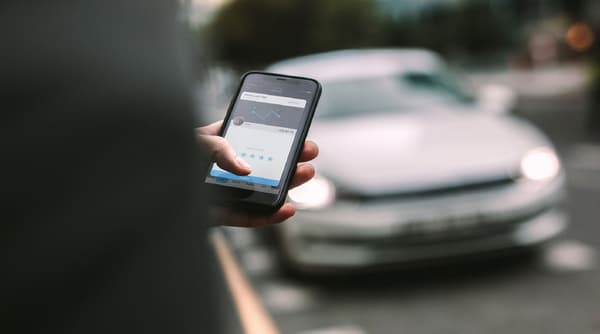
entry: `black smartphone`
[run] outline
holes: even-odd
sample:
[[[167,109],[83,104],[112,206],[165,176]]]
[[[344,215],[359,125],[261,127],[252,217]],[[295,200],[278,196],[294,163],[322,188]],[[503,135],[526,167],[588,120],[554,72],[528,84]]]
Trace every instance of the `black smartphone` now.
[[[212,197],[219,204],[242,210],[267,213],[278,211],[285,201],[289,183],[293,175],[321,93],[321,85],[315,79],[262,72],[249,72],[244,74],[236,94],[231,103],[221,129],[220,133],[229,143],[240,157],[251,166],[252,172],[245,176],[240,176],[220,168],[215,162],[210,165],[205,181]]]

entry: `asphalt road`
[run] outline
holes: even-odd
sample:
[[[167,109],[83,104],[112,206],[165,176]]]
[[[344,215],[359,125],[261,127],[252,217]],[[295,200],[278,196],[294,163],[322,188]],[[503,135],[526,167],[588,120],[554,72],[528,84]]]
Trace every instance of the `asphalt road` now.
[[[520,101],[518,114],[539,126],[553,141],[558,149],[567,172],[568,184],[568,198],[565,205],[571,217],[571,226],[561,238],[536,252],[500,259],[454,267],[408,271],[397,271],[324,280],[300,278],[287,274],[279,264],[276,253],[270,245],[266,231],[228,230],[230,240],[248,277],[282,333],[323,333],[334,334],[385,333],[562,333],[600,333],[600,274],[597,255],[600,245],[600,143],[588,129],[585,120],[588,107],[582,93],[571,93],[561,96],[524,99]]]

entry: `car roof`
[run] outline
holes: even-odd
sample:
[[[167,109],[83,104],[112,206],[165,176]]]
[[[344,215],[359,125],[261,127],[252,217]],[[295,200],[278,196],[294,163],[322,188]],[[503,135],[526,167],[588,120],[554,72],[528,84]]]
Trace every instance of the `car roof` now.
[[[311,77],[321,81],[338,81],[371,78],[407,72],[431,72],[436,70],[442,63],[441,59],[433,52],[422,49],[353,49],[349,50],[341,50],[303,56],[278,62],[270,66],[267,70],[283,74]]]

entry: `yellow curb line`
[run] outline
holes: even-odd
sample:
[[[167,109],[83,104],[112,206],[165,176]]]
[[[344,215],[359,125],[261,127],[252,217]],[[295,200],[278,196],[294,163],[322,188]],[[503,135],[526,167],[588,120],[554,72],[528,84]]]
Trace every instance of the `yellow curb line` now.
[[[250,284],[247,278],[242,271],[224,237],[222,232],[211,233],[211,240],[214,247],[230,291],[234,300],[238,315],[240,317],[243,329],[246,334],[280,334],[279,330],[277,329],[273,320],[268,313]]]

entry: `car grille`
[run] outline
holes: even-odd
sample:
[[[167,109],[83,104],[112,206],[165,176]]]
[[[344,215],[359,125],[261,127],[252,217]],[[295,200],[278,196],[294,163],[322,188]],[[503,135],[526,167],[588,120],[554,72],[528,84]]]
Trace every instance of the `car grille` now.
[[[462,193],[476,191],[485,190],[497,187],[507,186],[515,182],[515,178],[506,176],[507,177],[503,177],[459,184],[455,184],[432,188],[426,188],[415,190],[378,194],[368,194],[340,189],[337,191],[337,199],[365,202],[398,199],[405,199],[425,197],[433,197],[450,195],[454,193]]]
[[[409,223],[407,227],[400,232],[396,233],[390,233],[389,237],[373,238],[365,238],[361,236],[351,237],[344,237],[326,238],[326,243],[345,245],[360,245],[377,248],[385,248],[389,246],[395,247],[399,245],[406,246],[425,244],[474,240],[480,239],[489,236],[493,236],[513,231],[519,225],[547,211],[549,207],[544,207],[523,215],[506,220],[498,221],[474,220],[470,221],[467,219],[449,219],[441,222],[436,222],[436,227],[432,229],[431,222],[423,222],[417,221]],[[311,241],[322,242],[325,238],[315,237],[308,237],[304,240]]]

